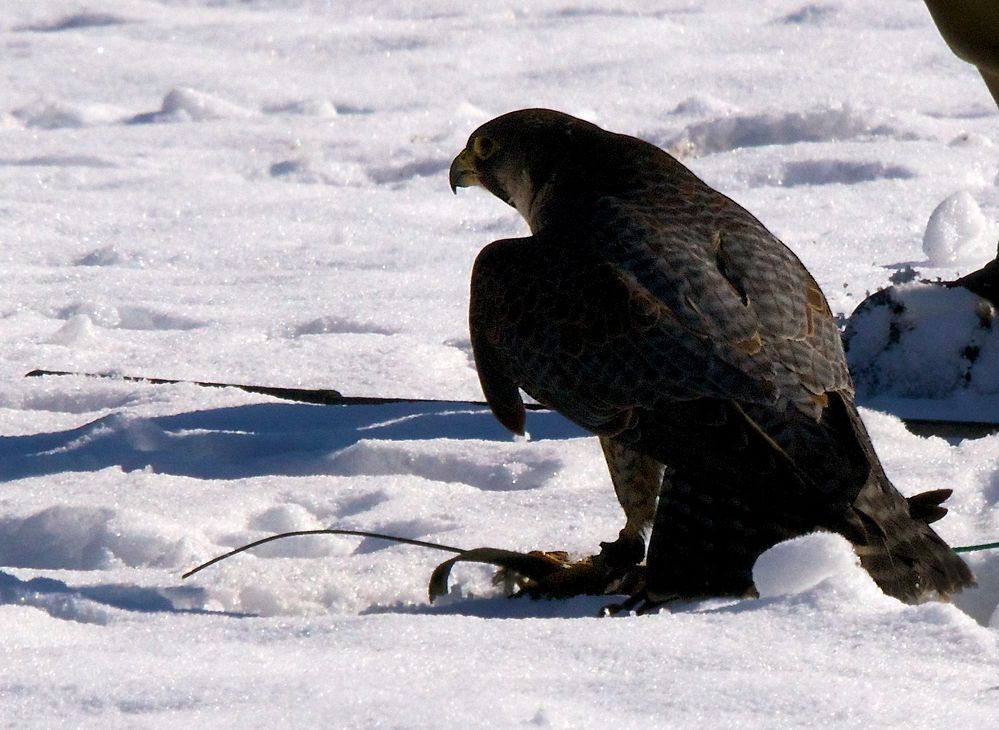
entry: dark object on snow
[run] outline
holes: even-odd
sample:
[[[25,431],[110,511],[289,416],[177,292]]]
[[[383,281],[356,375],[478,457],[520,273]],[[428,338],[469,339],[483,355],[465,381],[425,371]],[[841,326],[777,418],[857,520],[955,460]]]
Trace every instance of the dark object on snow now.
[[[943,283],[949,287],[962,287],[969,290],[992,303],[995,307],[999,308],[999,257],[986,265],[981,269],[966,275],[954,281]],[[996,10],[999,12],[999,5]]]
[[[976,66],[980,72],[995,101],[999,105],[999,6],[995,0],[924,0],[940,32],[954,53],[963,60]]]
[[[637,564],[645,553],[643,530],[654,521],[642,594],[650,603],[709,595],[751,595],[755,558],[775,543],[819,529],[840,533],[851,541],[864,567],[885,592],[909,603],[954,593],[973,583],[971,573],[929,526],[925,509],[914,512],[885,476],[857,410],[837,325],[817,284],[797,258],[748,212],[710,187],[658,147],[554,111],[535,109],[506,114],[478,128],[450,167],[451,188],[479,185],[517,209],[529,223],[532,236],[489,243],[479,254],[472,273],[470,319],[473,353],[485,397],[497,418],[513,432],[523,432],[525,415],[519,389],[600,437],[614,487],[628,520],[615,543],[605,543],[593,564],[615,570]],[[592,584],[584,570],[581,586]]]
[[[36,369],[26,373],[24,377],[63,376],[71,376],[117,380],[157,385],[162,384],[189,384],[201,387],[218,388],[235,388],[251,393],[265,395],[284,400],[321,405],[383,405],[397,403],[436,403],[445,402],[463,405],[486,406],[484,401],[457,401],[400,397],[362,396],[346,396],[334,389],[309,389],[185,380],[170,379],[123,375],[116,373],[99,373],[60,371],[41,369]],[[545,410],[545,407],[537,404],[524,404],[528,410]]]
[[[112,373],[85,373],[37,369],[27,373],[24,377],[63,376],[79,376],[155,384],[178,384],[183,383],[212,388],[226,388],[231,387],[252,393],[266,395],[285,400],[323,405],[330,405],[342,403],[345,398],[336,390],[316,390],[224,383],[129,376]]]

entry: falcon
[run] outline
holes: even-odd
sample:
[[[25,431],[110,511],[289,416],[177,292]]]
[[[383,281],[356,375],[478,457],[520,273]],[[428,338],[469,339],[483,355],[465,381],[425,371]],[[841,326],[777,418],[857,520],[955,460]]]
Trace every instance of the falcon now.
[[[775,543],[818,530],[840,533],[851,542],[863,566],[885,593],[909,603],[949,596],[974,582],[968,567],[928,525],[947,511],[939,505],[951,492],[940,489],[905,499],[887,479],[856,408],[838,329],[821,289],[797,257],[745,209],[704,183],[670,155],[651,144],[549,109],[526,109],[505,114],[477,128],[449,168],[450,187],[480,186],[519,211],[532,235],[492,242],[480,251],[473,266],[469,315],[472,349],[481,386],[492,412],[508,430],[522,435],[526,423],[522,391],[598,436],[626,522],[618,537],[587,562],[576,592],[610,590],[625,576],[641,575],[634,593],[649,605],[679,598],[753,594],[752,569],[756,558]],[[564,594],[573,590],[550,583],[541,592]]]

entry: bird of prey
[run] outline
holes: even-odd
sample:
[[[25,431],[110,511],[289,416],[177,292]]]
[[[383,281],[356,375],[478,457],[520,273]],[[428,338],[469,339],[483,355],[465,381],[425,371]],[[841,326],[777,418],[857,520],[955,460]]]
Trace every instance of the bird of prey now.
[[[645,558],[643,597],[649,602],[717,595],[753,595],[752,568],[757,556],[776,543],[817,530],[838,532],[852,543],[864,567],[885,593],[907,602],[951,595],[974,582],[969,569],[927,524],[943,515],[948,489],[903,498],[886,477],[853,402],[853,389],[835,321],[822,291],[798,258],[745,209],[704,183],[670,155],[651,144],[549,109],[526,109],[505,114],[477,128],[449,169],[450,187],[480,186],[517,209],[529,225],[531,236],[490,242],[476,257],[471,281],[470,328],[475,365],[487,401],[498,420],[515,434],[524,432],[525,412],[520,390],[598,436],[627,522],[614,543],[604,543],[596,561],[608,582]],[[646,556],[644,535],[652,527]]]

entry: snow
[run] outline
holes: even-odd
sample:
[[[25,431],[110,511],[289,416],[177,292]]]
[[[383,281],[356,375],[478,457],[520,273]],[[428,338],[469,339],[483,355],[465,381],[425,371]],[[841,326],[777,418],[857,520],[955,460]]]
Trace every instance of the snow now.
[[[837,534],[815,533],[777,544],[760,556],[754,567],[753,578],[761,599],[812,594],[813,598],[825,592],[833,591],[835,601],[840,602],[847,596],[877,605],[890,602],[865,571],[857,570],[859,561],[849,542]]]
[[[993,399],[999,395],[999,332],[993,325],[996,317],[995,307],[987,300],[962,287],[945,287],[932,283],[919,282],[889,287],[851,315],[845,336],[848,360],[855,383],[862,397],[888,393],[911,398],[940,399],[966,391],[982,398]]]
[[[843,318],[901,270],[951,281],[993,256],[999,208],[996,109],[976,70],[953,57],[921,4],[910,0],[585,2],[524,3],[131,0],[7,2],[0,23],[0,206],[5,232],[0,254],[0,689],[4,724],[19,727],[335,725],[341,727],[606,727],[991,726],[998,712],[999,552],[968,554],[980,584],[948,604],[903,605],[878,593],[839,538],[817,534],[774,547],[756,565],[763,599],[687,602],[655,615],[594,618],[613,597],[551,602],[503,598],[485,566],[456,565],[449,596],[430,606],[425,581],[445,553],[351,537],[292,537],[234,557],[182,582],[179,575],[208,558],[278,531],[335,527],[383,532],[463,547],[593,551],[623,524],[596,442],[551,412],[528,415],[529,440],[512,439],[487,412],[460,402],[480,398],[466,327],[467,282],[474,254],[487,242],[527,231],[515,212],[478,190],[451,196],[445,171],[473,128],[500,113],[526,106],[554,107],[671,148],[701,177],[747,207],[801,256]],[[999,540],[999,435],[966,440],[916,437],[892,413],[862,410],[888,475],[906,495],[946,486],[955,490],[938,532],[955,546]],[[971,300],[929,301],[913,284],[904,294],[919,315],[911,336],[936,348],[933,359],[905,370],[904,356],[869,364],[892,388],[863,402],[899,413],[921,406],[972,420],[995,419],[999,405],[986,391],[961,386],[940,400],[940,374],[969,337],[987,337]],[[451,399],[443,404],[335,407],[291,403],[238,390],[74,377],[23,378],[36,368],[336,390],[349,394]],[[975,369],[999,350],[983,339]]]
[[[961,190],[948,197],[937,206],[930,216],[923,239],[923,249],[931,265],[939,267],[958,262],[985,263],[996,255],[995,233],[975,200],[969,192]]]

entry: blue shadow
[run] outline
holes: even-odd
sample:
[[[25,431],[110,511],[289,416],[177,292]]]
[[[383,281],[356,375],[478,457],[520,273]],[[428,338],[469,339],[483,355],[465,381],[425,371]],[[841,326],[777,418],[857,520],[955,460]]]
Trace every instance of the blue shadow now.
[[[499,424],[487,408],[458,403],[437,402],[331,406],[279,403],[267,403],[215,409],[149,418],[132,417],[125,413],[109,415],[74,429],[21,436],[0,436],[0,482],[71,471],[94,471],[117,465],[126,471],[150,468],[157,472],[205,479],[238,478],[265,475],[297,475],[329,473],[331,455],[364,439],[381,440],[468,439],[510,442],[514,437]],[[527,426],[533,440],[567,439],[583,436],[587,433],[553,411],[529,412]]]

